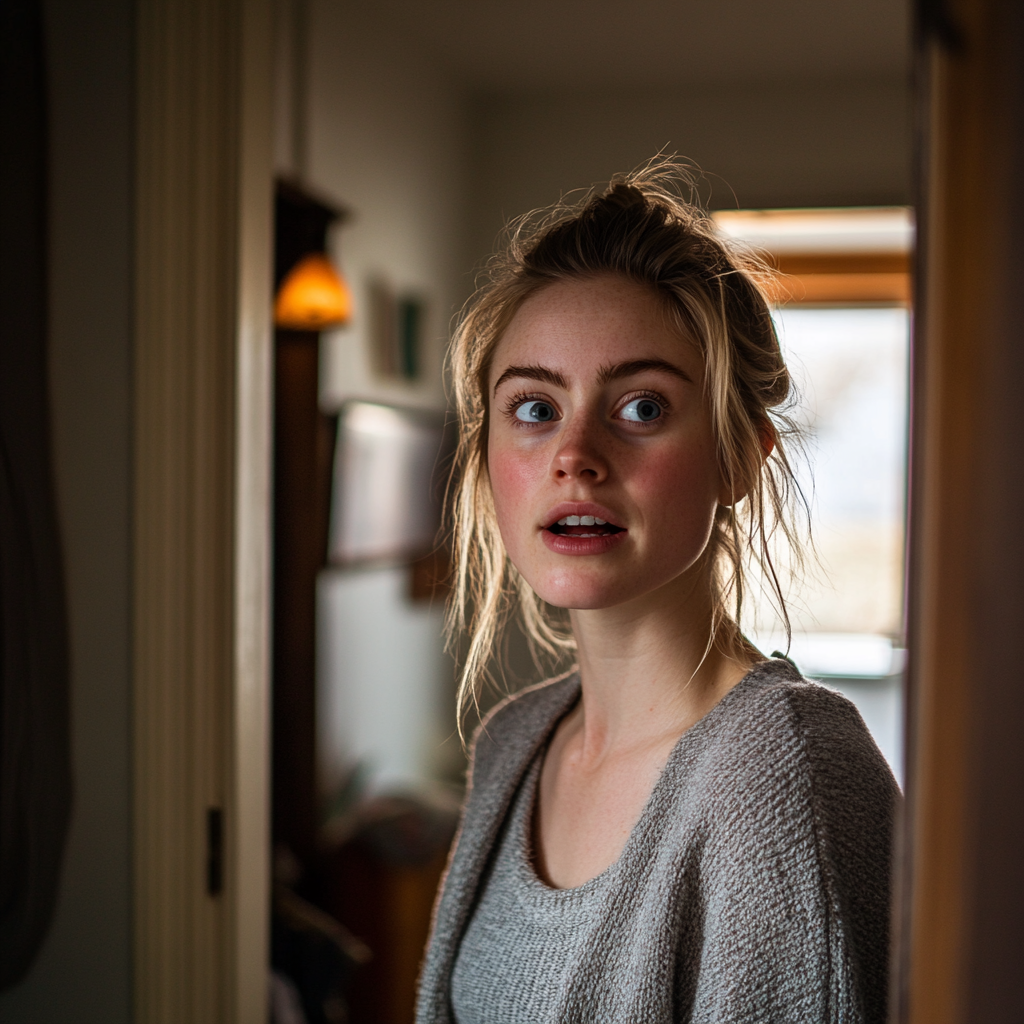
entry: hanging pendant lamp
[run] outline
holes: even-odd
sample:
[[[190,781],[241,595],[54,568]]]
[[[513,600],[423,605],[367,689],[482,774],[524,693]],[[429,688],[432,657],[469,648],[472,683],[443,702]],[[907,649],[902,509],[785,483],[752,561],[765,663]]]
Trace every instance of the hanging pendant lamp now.
[[[302,258],[287,274],[281,284],[275,301],[274,322],[276,327],[291,330],[317,331],[344,324],[350,319],[352,312],[352,297],[348,286],[323,253],[312,253]]]

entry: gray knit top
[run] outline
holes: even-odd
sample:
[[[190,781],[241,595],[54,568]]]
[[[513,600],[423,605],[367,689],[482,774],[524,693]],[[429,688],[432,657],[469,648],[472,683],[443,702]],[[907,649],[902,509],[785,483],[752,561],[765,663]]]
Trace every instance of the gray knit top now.
[[[852,703],[833,691],[805,680],[784,660],[770,660],[756,667],[719,704],[680,738],[618,860],[605,872],[566,951],[543,1016],[496,1018],[564,1024],[687,1022],[691,1024],[880,1022],[885,1020],[892,823],[899,789]],[[528,771],[559,719],[579,700],[579,679],[572,675],[525,691],[496,708],[475,736],[464,816],[437,904],[420,985],[417,1024],[452,1024],[452,975],[498,853],[504,826]],[[552,934],[531,924],[530,914],[513,914],[491,948],[476,946],[472,955],[486,959],[476,970],[500,974],[503,958]]]
[[[519,788],[482,885],[480,895],[456,957],[452,978],[452,1007],[456,1024],[515,1024],[549,1019],[580,935],[584,934],[590,914],[599,910],[601,890],[615,871],[608,870],[580,886],[568,889],[552,889],[537,876],[533,860],[532,825],[538,782],[546,746],[537,753]],[[521,928],[530,936],[528,942],[515,941]],[[509,921],[517,922],[510,941]]]

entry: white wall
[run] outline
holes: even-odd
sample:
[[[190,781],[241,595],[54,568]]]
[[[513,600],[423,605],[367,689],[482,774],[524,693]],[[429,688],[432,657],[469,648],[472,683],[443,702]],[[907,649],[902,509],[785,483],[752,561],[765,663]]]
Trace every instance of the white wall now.
[[[355,313],[352,325],[326,335],[322,397],[327,406],[353,395],[444,408],[441,365],[450,317],[463,296],[460,281],[465,201],[464,105],[459,91],[442,70],[354,5],[336,0],[318,0],[311,6],[309,31],[307,151],[307,182],[353,211],[351,221],[333,232],[334,255],[354,290]],[[398,289],[420,292],[427,300],[426,356],[422,382],[413,386],[386,383],[373,376],[366,332],[367,282],[374,275],[383,275]]]
[[[322,781],[328,791],[343,782],[354,761],[361,764],[377,790],[416,788],[423,780],[446,776],[452,748],[452,671],[451,660],[439,656],[443,614],[441,603],[408,601],[409,574],[405,565],[367,570],[323,573],[318,594],[319,640],[318,646],[319,686],[317,711]]]
[[[662,150],[695,160],[707,173],[713,208],[901,204],[909,202],[911,159],[909,82],[898,79],[748,84],[725,88],[673,87],[480,95],[472,106],[474,259],[488,252],[504,219],[556,201],[562,192],[607,180],[612,174],[631,169]]]
[[[327,409],[350,397],[370,397],[399,404],[444,409],[442,362],[451,316],[466,292],[461,280],[465,212],[465,124],[463,96],[440,68],[354,5],[336,0],[316,0],[309,11],[306,95],[308,100],[303,177],[310,186],[352,211],[351,220],[333,232],[333,254],[354,291],[355,309],[352,325],[325,335],[322,345],[321,399]],[[321,581],[319,604],[320,761],[326,786],[337,780],[347,762],[362,759],[379,787],[414,785],[439,772],[439,746],[453,728],[451,661],[444,655],[440,606],[413,605],[408,598],[408,570],[401,567],[325,572]],[[367,284],[375,276],[384,277],[396,290],[416,292],[427,299],[423,380],[408,386],[374,376],[367,334]],[[288,147],[279,144],[280,159],[287,159]]]

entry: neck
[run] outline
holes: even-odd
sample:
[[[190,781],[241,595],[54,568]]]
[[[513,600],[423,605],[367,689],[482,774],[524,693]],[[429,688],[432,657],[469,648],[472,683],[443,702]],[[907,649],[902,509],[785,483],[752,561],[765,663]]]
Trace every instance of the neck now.
[[[746,674],[756,659],[756,653],[741,640],[731,620],[720,621],[712,643],[714,608],[707,581],[683,577],[635,602],[604,609],[573,610],[570,615],[577,644],[582,690],[579,718],[584,748],[597,758],[609,750],[648,744],[679,735],[701,718]]]

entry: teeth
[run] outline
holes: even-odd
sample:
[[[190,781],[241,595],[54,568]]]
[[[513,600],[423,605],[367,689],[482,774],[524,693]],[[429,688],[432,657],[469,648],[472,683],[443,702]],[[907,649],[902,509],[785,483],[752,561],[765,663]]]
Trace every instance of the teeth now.
[[[581,526],[606,525],[607,521],[595,516],[587,515],[579,516],[571,515],[558,520],[557,526]]]

